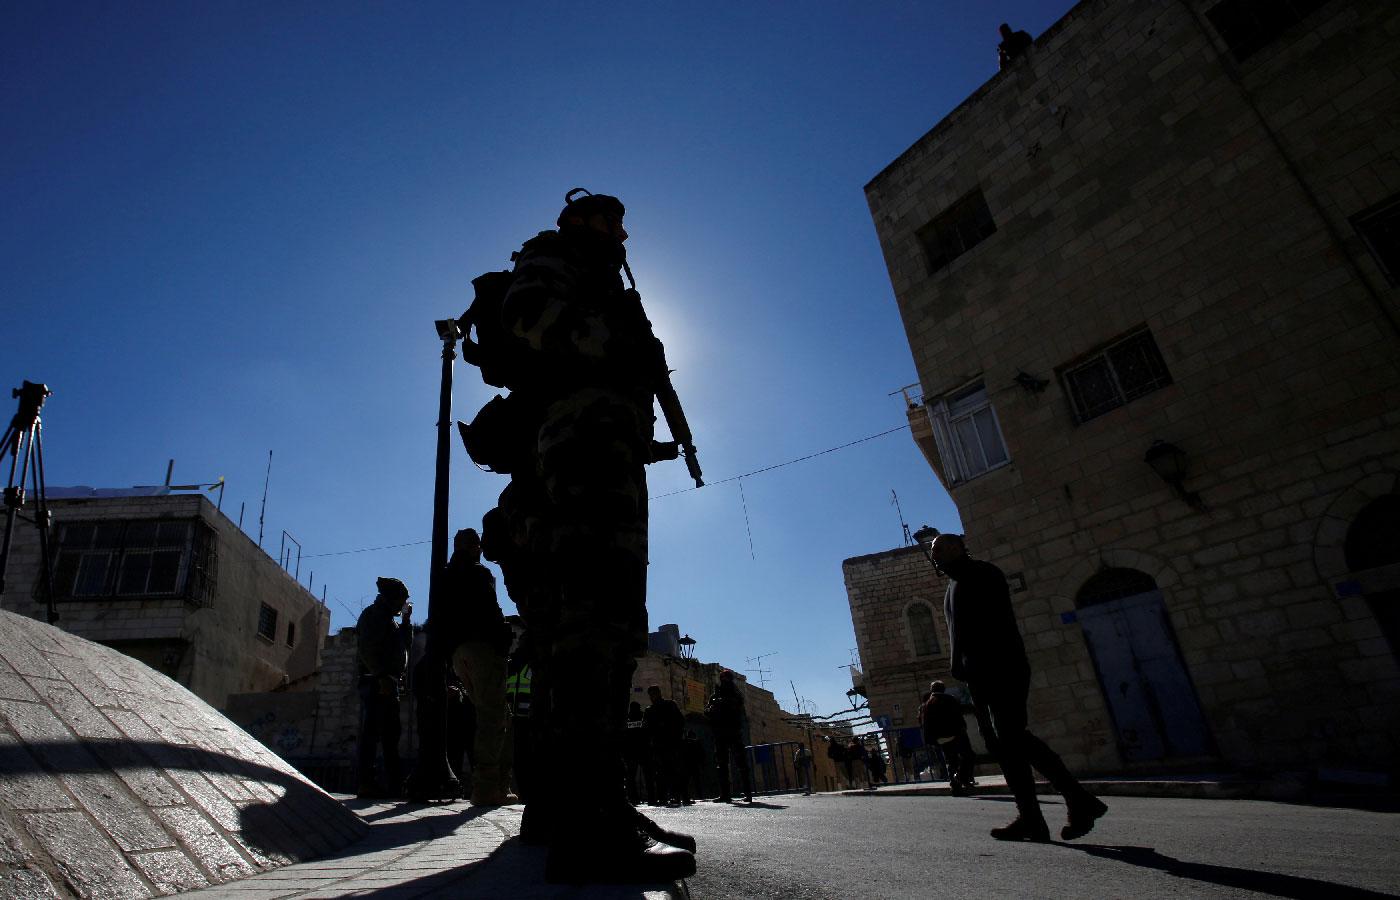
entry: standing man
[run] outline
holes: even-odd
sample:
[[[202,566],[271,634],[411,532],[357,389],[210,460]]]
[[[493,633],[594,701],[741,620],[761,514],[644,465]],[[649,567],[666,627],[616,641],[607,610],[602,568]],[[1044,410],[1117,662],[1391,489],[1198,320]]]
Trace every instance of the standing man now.
[[[682,803],[687,799],[682,766],[682,743],[684,736],[684,717],[675,701],[664,698],[659,685],[650,685],[647,690],[651,702],[644,714],[645,728],[649,735],[654,761],[654,769],[660,789],[658,794],[660,801],[668,805]]]
[[[950,790],[955,795],[961,795],[976,784],[973,777],[974,757],[961,704],[958,699],[948,694],[944,682],[935,680],[931,683],[929,696],[920,710],[919,719],[925,744],[944,758],[945,774],[950,783]]]
[[[935,538],[931,551],[934,567],[950,579],[944,603],[949,632],[952,675],[968,684],[987,746],[996,754],[1020,814],[1011,824],[990,830],[993,837],[1002,840],[1049,841],[1049,831],[1037,801],[1032,766],[1044,775],[1065,800],[1068,821],[1060,831],[1066,841],[1087,834],[1108,808],[1073,777],[1057,754],[1028,730],[1027,703],[1031,671],[1010,599],[1006,577],[995,565],[969,556],[961,536],[942,533]]]
[[[1023,30],[1013,30],[1009,24],[1003,22],[998,28],[1001,39],[998,45],[998,52],[999,70],[1004,70],[1015,60],[1024,56],[1033,44],[1033,40],[1029,33]]]
[[[511,629],[505,622],[496,595],[494,575],[481,562],[481,541],[476,529],[468,528],[458,531],[454,539],[454,551],[445,571],[446,620],[428,622],[429,640],[451,665],[476,710],[476,727],[470,756],[472,780],[471,804],[496,807],[508,803],[509,762],[502,759],[505,723],[507,657],[512,639]]]
[[[512,488],[530,486],[528,502],[520,498],[531,558],[539,562],[525,615],[534,653],[534,706],[548,730],[547,744],[577,747],[576,765],[567,772],[548,766],[547,806],[527,808],[527,816],[544,814],[541,826],[530,829],[550,845],[545,877],[564,882],[666,881],[693,875],[696,866],[690,850],[657,842],[658,831],[628,804],[623,786],[623,736],[635,659],[646,651],[647,492],[644,466],[660,458],[676,458],[677,448],[653,443],[653,396],[665,375],[664,358],[634,290],[624,290],[620,270],[625,266],[623,204],[614,197],[570,191],[554,231],[543,232],[522,247],[501,310],[501,325],[512,343],[517,375],[511,397],[528,414],[520,424],[521,442],[534,456],[515,467],[529,474],[512,480]],[[694,849],[694,840],[665,834],[661,839]]]
[[[731,765],[735,768],[742,781],[745,802],[752,803],[752,779],[746,753],[744,736],[748,724],[744,700],[737,687],[733,671],[726,669],[720,673],[718,685],[707,706],[706,712],[714,737],[720,792],[718,802],[732,802]]]
[[[400,693],[413,638],[408,590],[400,579],[380,576],[377,580],[378,593],[373,603],[362,612],[356,624],[360,709],[360,724],[357,749],[357,795],[362,798],[399,797],[403,786],[398,746],[401,731],[400,712]],[[376,754],[382,748],[384,780],[375,777]]]

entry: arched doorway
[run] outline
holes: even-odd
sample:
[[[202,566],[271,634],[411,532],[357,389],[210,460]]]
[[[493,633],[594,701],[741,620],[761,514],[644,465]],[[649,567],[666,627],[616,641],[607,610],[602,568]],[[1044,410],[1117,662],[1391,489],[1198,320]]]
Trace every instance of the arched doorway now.
[[[1392,654],[1400,657],[1400,494],[1385,494],[1374,499],[1360,510],[1347,531],[1344,547],[1345,560],[1350,573],[1349,580],[1357,583],[1390,646]]]
[[[1181,658],[1162,595],[1152,577],[1135,569],[1104,568],[1082,586],[1076,598],[1077,614],[1115,726],[1123,760],[1133,762],[1211,756],[1211,741],[1193,686]]]

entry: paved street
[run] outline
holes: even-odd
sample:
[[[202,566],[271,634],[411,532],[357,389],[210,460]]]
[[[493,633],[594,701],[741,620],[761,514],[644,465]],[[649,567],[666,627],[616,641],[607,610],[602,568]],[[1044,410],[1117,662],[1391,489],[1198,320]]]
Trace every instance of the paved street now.
[[[687,882],[693,898],[801,898],[1224,897],[1353,898],[1400,895],[1400,815],[1252,801],[1109,798],[1110,813],[1090,835],[1066,845],[999,844],[986,831],[1011,819],[1015,810],[1008,798],[816,796],[770,798],[751,807],[704,804],[689,808],[654,810],[653,816],[668,826],[691,830],[700,842],[699,873]],[[1064,814],[1057,799],[1041,798],[1054,833]]]

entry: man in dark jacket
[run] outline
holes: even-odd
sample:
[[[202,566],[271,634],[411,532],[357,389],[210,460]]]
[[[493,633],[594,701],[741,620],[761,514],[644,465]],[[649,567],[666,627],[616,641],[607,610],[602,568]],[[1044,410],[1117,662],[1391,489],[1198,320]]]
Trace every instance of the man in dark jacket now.
[[[744,734],[747,726],[747,719],[744,699],[737,686],[733,672],[726,669],[721,672],[717,687],[708,704],[706,714],[711,725],[715,741],[717,767],[720,791],[719,802],[732,802],[731,765],[735,767],[742,780],[745,802],[752,802],[752,778],[746,757]]]
[[[504,738],[506,665],[512,637],[497,600],[494,575],[481,562],[481,540],[474,528],[459,530],[454,539],[454,552],[446,568],[442,621],[429,621],[429,657],[448,659],[476,711],[476,727],[471,755],[472,771],[471,802],[475,805],[498,806],[508,801],[509,765],[501,759]]]
[[[684,731],[684,717],[675,701],[664,698],[658,685],[650,685],[648,689],[650,704],[644,714],[644,723],[649,736],[659,788],[658,794],[661,802],[670,803],[680,803],[685,799],[681,763],[681,747]]]
[[[1049,841],[1049,832],[1037,800],[1031,766],[1042,773],[1065,799],[1068,819],[1060,834],[1066,840],[1082,836],[1093,828],[1095,820],[1106,812],[1106,806],[1076,780],[1056,753],[1028,730],[1027,706],[1030,668],[1011,603],[1006,576],[995,565],[970,557],[960,535],[942,534],[934,539],[931,551],[935,568],[950,579],[945,599],[952,676],[968,684],[987,746],[997,757],[1018,808],[1019,817],[1008,825],[990,831],[999,840]]]
[[[973,777],[974,757],[961,704],[958,699],[948,694],[944,682],[935,680],[930,686],[930,694],[920,710],[919,717],[925,744],[941,753],[946,761],[951,791],[956,795],[964,793],[968,787],[976,786]]]
[[[367,798],[398,797],[403,785],[398,746],[401,731],[400,714],[400,693],[413,637],[408,589],[398,578],[377,578],[378,593],[374,602],[361,613],[356,624],[360,709],[360,724],[357,748],[357,795]],[[382,749],[384,780],[375,778],[375,759]]]

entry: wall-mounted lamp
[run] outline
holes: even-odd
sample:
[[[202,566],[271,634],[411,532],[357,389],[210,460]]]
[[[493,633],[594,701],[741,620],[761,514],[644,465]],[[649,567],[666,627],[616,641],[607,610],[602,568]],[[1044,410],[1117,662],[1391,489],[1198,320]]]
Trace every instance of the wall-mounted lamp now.
[[[1029,393],[1036,394],[1044,391],[1050,382],[1046,380],[1038,378],[1024,371],[1020,371],[1014,376],[1013,381]]]
[[[690,637],[688,633],[678,640],[681,658],[688,660],[694,659],[696,640]]]
[[[1154,441],[1145,454],[1144,460],[1175,492],[1181,499],[1194,509],[1203,512],[1207,511],[1207,507],[1198,493],[1188,491],[1183,484],[1189,468],[1189,459],[1186,453],[1174,444],[1159,439]]]

